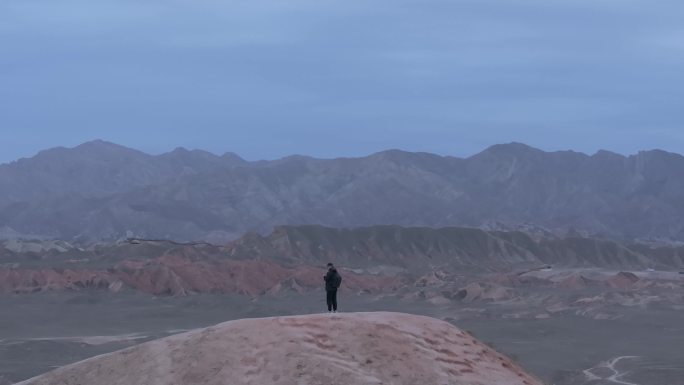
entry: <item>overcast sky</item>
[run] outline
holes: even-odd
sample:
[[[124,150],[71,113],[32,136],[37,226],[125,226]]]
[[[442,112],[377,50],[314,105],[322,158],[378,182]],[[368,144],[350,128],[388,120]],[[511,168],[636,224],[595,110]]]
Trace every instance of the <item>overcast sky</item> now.
[[[684,1],[635,0],[310,0],[221,0],[1,0],[0,9],[0,163],[29,156],[46,147],[73,146],[97,137],[155,154],[181,146],[219,152],[233,151],[248,159],[275,158],[295,153],[324,157],[361,155],[390,148],[465,156],[496,143],[519,141],[547,150],[570,149],[591,153],[602,148],[626,154],[656,147],[684,154]]]

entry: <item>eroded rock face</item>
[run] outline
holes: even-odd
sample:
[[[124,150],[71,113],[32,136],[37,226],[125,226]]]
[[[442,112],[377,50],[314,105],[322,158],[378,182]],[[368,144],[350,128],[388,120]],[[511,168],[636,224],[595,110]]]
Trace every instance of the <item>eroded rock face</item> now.
[[[221,157],[201,151],[177,150],[157,157],[104,141],[93,141],[71,149],[54,148],[10,164],[0,165],[0,235],[29,238],[56,236],[63,239],[118,239],[130,230],[155,238],[166,236],[176,239],[235,239],[251,228],[263,231],[281,223],[319,223],[342,228],[385,223],[438,226],[465,225],[548,233],[602,234],[623,239],[683,240],[681,192],[684,188],[684,156],[654,150],[627,157],[603,151],[592,156],[567,151],[547,153],[519,143],[496,145],[468,158],[441,157],[435,154],[386,151],[359,158],[323,159],[293,156],[271,161],[248,162],[231,153]],[[575,250],[600,247],[602,255],[590,259],[603,263],[636,259],[632,252],[620,247],[588,241],[571,247]],[[585,259],[584,253],[559,252],[556,261]],[[510,245],[494,248],[511,255]]]
[[[20,383],[24,385],[70,385],[93,384],[124,385],[136,384],[159,385],[181,384],[212,385],[272,384],[279,385],[301,384],[340,385],[377,384],[411,385],[420,384],[481,385],[541,385],[540,381],[529,375],[509,359],[476,340],[471,336],[448,323],[431,318],[404,313],[370,313],[329,314],[237,320],[169,337],[84,361]]]
[[[176,255],[167,255],[162,257],[144,261],[125,261],[112,268],[104,270],[48,268],[44,269],[22,269],[0,268],[0,294],[15,293],[30,293],[46,291],[93,289],[108,289],[115,293],[127,288],[151,294],[180,296],[196,293],[232,293],[253,296],[268,294],[276,294],[288,291],[302,292],[322,287],[324,269],[311,266],[288,267],[272,261],[246,260],[230,260],[218,261],[206,259],[191,259]],[[343,290],[357,292],[378,292],[382,290],[390,290],[400,284],[397,278],[357,274],[345,271]]]

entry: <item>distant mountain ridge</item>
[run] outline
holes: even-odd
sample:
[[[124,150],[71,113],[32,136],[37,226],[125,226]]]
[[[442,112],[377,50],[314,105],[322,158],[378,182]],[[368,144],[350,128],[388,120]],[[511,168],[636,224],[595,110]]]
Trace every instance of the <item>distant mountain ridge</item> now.
[[[234,154],[228,153],[223,156],[218,156],[204,151],[179,148],[164,154],[155,156],[97,139],[69,149],[61,147],[41,151],[35,156],[0,165],[0,203],[12,203],[54,198],[67,194],[76,194],[86,197],[94,197],[126,192],[142,187],[152,185],[188,174],[213,172],[223,167],[240,164],[246,162]]]
[[[84,241],[111,240],[131,236],[222,242],[238,238],[248,231],[268,232],[277,225],[317,224],[334,227],[353,227],[379,225],[425,226],[469,226],[496,229],[516,229],[522,226],[554,232],[574,232],[624,240],[647,239],[684,242],[684,156],[657,150],[625,156],[601,150],[592,156],[570,151],[546,152],[518,143],[495,145],[474,156],[463,158],[390,150],[359,158],[317,159],[298,155],[271,161],[248,162],[231,153],[221,156],[202,151],[179,149],[157,157],[104,141],[92,141],[71,149],[59,148],[44,151],[35,156],[0,166],[0,234],[30,238],[53,238]]]

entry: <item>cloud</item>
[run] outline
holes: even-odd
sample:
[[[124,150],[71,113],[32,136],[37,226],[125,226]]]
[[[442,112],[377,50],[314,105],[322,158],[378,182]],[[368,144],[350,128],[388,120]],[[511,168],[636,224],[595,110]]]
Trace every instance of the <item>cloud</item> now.
[[[635,148],[653,131],[656,145],[673,150],[684,146],[681,134],[680,102],[684,96],[680,15],[684,13],[684,4],[672,1],[612,0],[507,1],[503,0],[371,0],[362,2],[290,0],[241,1],[189,0],[7,0],[0,3],[0,84],[0,128],[43,138],[39,146],[60,145],[65,138],[75,141],[101,137],[122,142],[158,141],[167,132],[169,147],[193,142],[217,152],[232,150],[250,157],[272,157],[293,152],[341,155],[385,147],[442,151],[446,148],[440,136],[475,144],[513,140],[532,141],[540,147],[556,148],[561,137],[578,150],[603,146],[619,151]],[[0,147],[7,160],[38,150],[24,145]],[[603,143],[585,143],[588,132],[598,132]],[[272,144],[256,147],[254,138],[272,140]]]

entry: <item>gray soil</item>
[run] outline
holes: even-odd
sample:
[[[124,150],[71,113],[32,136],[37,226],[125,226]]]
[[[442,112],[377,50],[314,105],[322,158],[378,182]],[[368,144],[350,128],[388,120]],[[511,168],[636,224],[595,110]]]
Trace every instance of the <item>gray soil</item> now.
[[[204,295],[178,298],[160,297],[130,293],[118,294],[91,291],[36,294],[0,297],[0,385],[10,384],[48,371],[56,367],[174,333],[240,318],[316,313],[324,308],[323,293],[315,293],[254,300],[241,296],[220,296]],[[391,298],[343,295],[340,299],[342,311],[367,311],[388,310],[427,315],[454,321],[457,326],[473,333],[476,337],[515,359],[524,367],[550,384],[561,385],[602,385],[607,384],[664,385],[684,385],[684,311],[664,309],[625,308],[621,318],[616,320],[596,320],[574,316],[556,315],[548,319],[508,319],[501,317],[505,310],[495,306],[478,305],[486,311],[487,317],[471,318],[464,305],[454,304],[437,306],[424,302],[406,302]],[[612,368],[603,364],[622,356],[637,357],[619,359]],[[479,307],[470,303],[467,308]],[[590,378],[585,371],[597,378]]]

